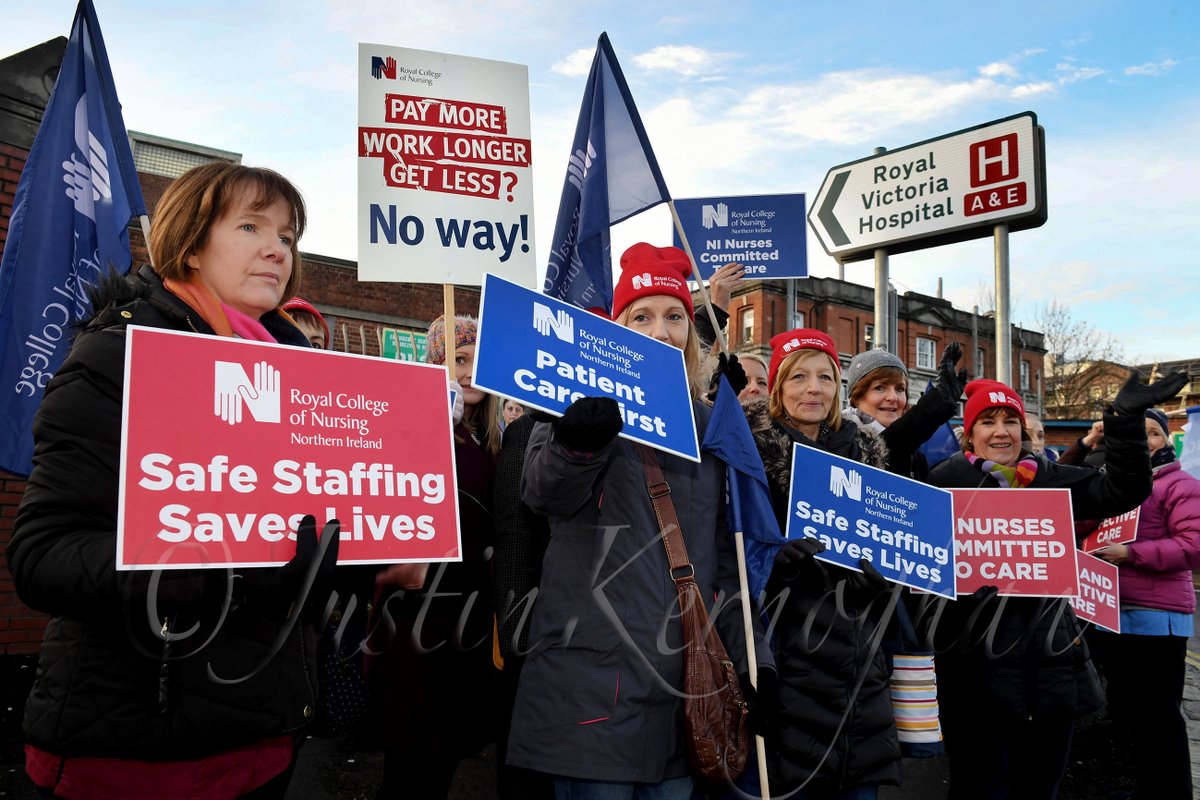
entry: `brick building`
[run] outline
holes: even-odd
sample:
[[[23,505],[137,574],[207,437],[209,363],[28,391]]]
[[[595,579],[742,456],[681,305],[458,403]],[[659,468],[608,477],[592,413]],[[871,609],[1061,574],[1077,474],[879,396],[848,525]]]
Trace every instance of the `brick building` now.
[[[908,291],[898,297],[896,352],[910,369],[910,390],[914,398],[922,393],[927,382],[935,377],[943,349],[953,340],[963,348],[965,366],[973,377],[995,378],[994,318],[956,309],[948,300]],[[817,328],[829,334],[837,344],[843,369],[854,355],[874,347],[874,288],[831,278],[812,278],[796,281],[794,326]],[[788,292],[784,281],[748,281],[734,291],[730,306],[729,339],[732,348],[769,357],[769,338],[788,328]],[[1012,326],[1012,374],[1029,412],[1040,411],[1044,354],[1042,334]]]

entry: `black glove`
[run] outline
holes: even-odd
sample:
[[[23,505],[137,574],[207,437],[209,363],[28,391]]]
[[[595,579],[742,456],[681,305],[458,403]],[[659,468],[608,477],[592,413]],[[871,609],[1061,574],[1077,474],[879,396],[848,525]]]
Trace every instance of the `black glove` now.
[[[993,585],[985,585],[980,587],[969,596],[969,599],[985,604],[995,598],[998,594],[998,587]]]
[[[757,688],[751,684],[748,672],[740,674],[739,679],[744,699],[747,704],[747,725],[752,735],[767,737],[776,726],[779,708],[778,693],[778,678],[776,670],[760,666],[757,672]]]
[[[307,621],[316,621],[323,612],[333,587],[340,537],[340,521],[332,520],[327,522],[318,541],[314,516],[308,515],[301,520],[296,533],[296,554],[289,562],[279,567],[250,569],[243,573],[240,581],[242,593],[247,601],[264,610],[267,615],[285,620],[290,614],[296,601],[302,602],[301,618]],[[305,593],[305,583],[311,570],[315,572],[311,585]],[[319,563],[315,563],[321,547],[325,548]]]
[[[740,393],[748,384],[748,378],[736,355],[727,355],[723,352],[718,355],[718,365],[714,370],[710,380],[708,398],[711,401],[715,400],[720,384],[720,378],[723,373],[735,395]]]
[[[934,386],[940,395],[952,404],[957,404],[961,397],[965,386],[968,380],[968,372],[965,367],[955,371],[956,364],[962,357],[962,349],[958,342],[951,342],[944,350]]]
[[[891,590],[891,583],[879,573],[870,561],[860,558],[859,565],[861,573],[850,571],[843,580],[845,581],[844,595],[849,603],[856,606],[865,606],[880,594]]]
[[[571,404],[562,416],[553,423],[555,437],[565,448],[585,452],[595,452],[602,449],[616,438],[624,425],[619,406],[615,400],[605,397],[582,397]]]
[[[1142,416],[1146,410],[1174,397],[1188,382],[1187,372],[1178,371],[1165,376],[1158,381],[1150,384],[1142,384],[1137,373],[1132,372],[1117,394],[1112,404],[1113,412],[1120,415]]]
[[[819,564],[812,557],[825,550],[825,545],[821,540],[810,537],[804,537],[799,539],[791,540],[782,546],[775,556],[772,572],[772,579],[785,583],[789,583],[796,579],[803,572],[819,568]]]

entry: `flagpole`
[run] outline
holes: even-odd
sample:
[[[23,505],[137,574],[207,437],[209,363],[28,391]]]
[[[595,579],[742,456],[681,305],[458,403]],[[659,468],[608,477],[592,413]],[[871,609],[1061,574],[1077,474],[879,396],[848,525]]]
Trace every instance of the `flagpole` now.
[[[750,597],[748,582],[743,530],[734,531],[739,577],[739,589],[742,600],[741,604],[750,681],[757,691],[758,683],[758,675],[755,637],[752,619],[753,598]],[[761,800],[769,800],[770,792],[765,749],[765,739],[757,733],[755,737]]]
[[[696,279],[702,301],[710,320],[715,334],[715,338],[722,352],[729,356],[729,349],[728,344],[714,311],[710,300],[709,293],[696,267],[696,263],[688,240],[680,219],[673,199],[668,199],[667,204],[670,209],[674,225],[692,268],[692,272]]]

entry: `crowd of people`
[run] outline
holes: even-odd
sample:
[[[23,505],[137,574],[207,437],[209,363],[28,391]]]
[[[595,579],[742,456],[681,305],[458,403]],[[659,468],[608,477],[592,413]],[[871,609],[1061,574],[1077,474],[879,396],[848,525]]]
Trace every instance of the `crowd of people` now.
[[[706,451],[697,463],[620,438],[623,416],[612,398],[582,396],[557,417],[530,413],[472,386],[477,323],[471,317],[433,321],[426,360],[446,366],[458,397],[453,429],[463,560],[452,564],[337,567],[339,523],[305,516],[296,532],[296,556],[283,567],[123,572],[115,569],[125,335],[130,324],[320,349],[330,338],[318,309],[297,297],[305,207],[299,191],[275,172],[227,163],[193,168],[164,191],[149,241],[153,264],[99,286],[67,361],[48,387],[35,427],[36,455],[7,556],[21,601],[51,616],[25,716],[26,768],[41,797],[73,799],[284,798],[305,732],[331,691],[319,684],[332,614],[353,594],[364,609],[360,661],[373,743],[385,752],[379,798],[446,798],[459,759],[498,742],[497,792],[504,800],[656,800],[745,796],[749,785],[705,786],[692,776],[683,724],[683,633],[655,488],[665,483],[705,605],[744,687],[751,730],[763,738],[772,795],[807,800],[870,800],[899,781],[901,754],[889,691],[890,661],[880,643],[901,603],[935,656],[952,798],[1053,800],[1066,769],[1075,720],[1106,701],[1138,760],[1138,798],[1191,798],[1190,760],[1180,707],[1186,642],[1195,608],[1190,571],[1200,565],[1200,483],[1179,468],[1161,410],[1187,379],[1175,374],[1147,384],[1131,376],[1098,426],[1056,463],[1035,447],[1021,394],[997,380],[968,380],[957,343],[946,346],[932,388],[911,404],[908,366],[886,350],[858,353],[843,367],[838,343],[820,329],[799,328],[772,337],[769,356],[712,357],[713,325],[694,308],[683,251],[638,243],[624,253],[611,307],[613,321],[682,350],[699,438],[709,426],[713,390],[722,376],[738,391],[781,529],[786,527],[795,443],[943,488],[1066,488],[1079,526],[1141,507],[1138,540],[1099,552],[1121,570],[1121,634],[1085,633],[1066,600],[1001,597],[993,586],[952,601],[900,589],[863,560],[856,571],[824,562],[817,538],[792,539],[779,547],[762,597],[739,592],[738,561],[725,516],[725,464]],[[961,412],[962,450],[931,464],[920,446]],[[719,311],[742,272],[728,264],[712,280]],[[750,631],[743,623],[742,603],[755,605]]]

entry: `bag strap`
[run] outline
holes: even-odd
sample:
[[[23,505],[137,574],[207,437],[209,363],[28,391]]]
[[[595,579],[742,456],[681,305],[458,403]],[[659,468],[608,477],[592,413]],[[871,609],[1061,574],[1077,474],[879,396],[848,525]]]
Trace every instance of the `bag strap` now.
[[[671,577],[679,590],[683,589],[685,584],[694,582],[695,571],[690,562],[673,502],[670,496],[671,490],[654,453],[648,446],[636,442],[634,446],[642,460],[648,493],[655,511],[666,553]]]

